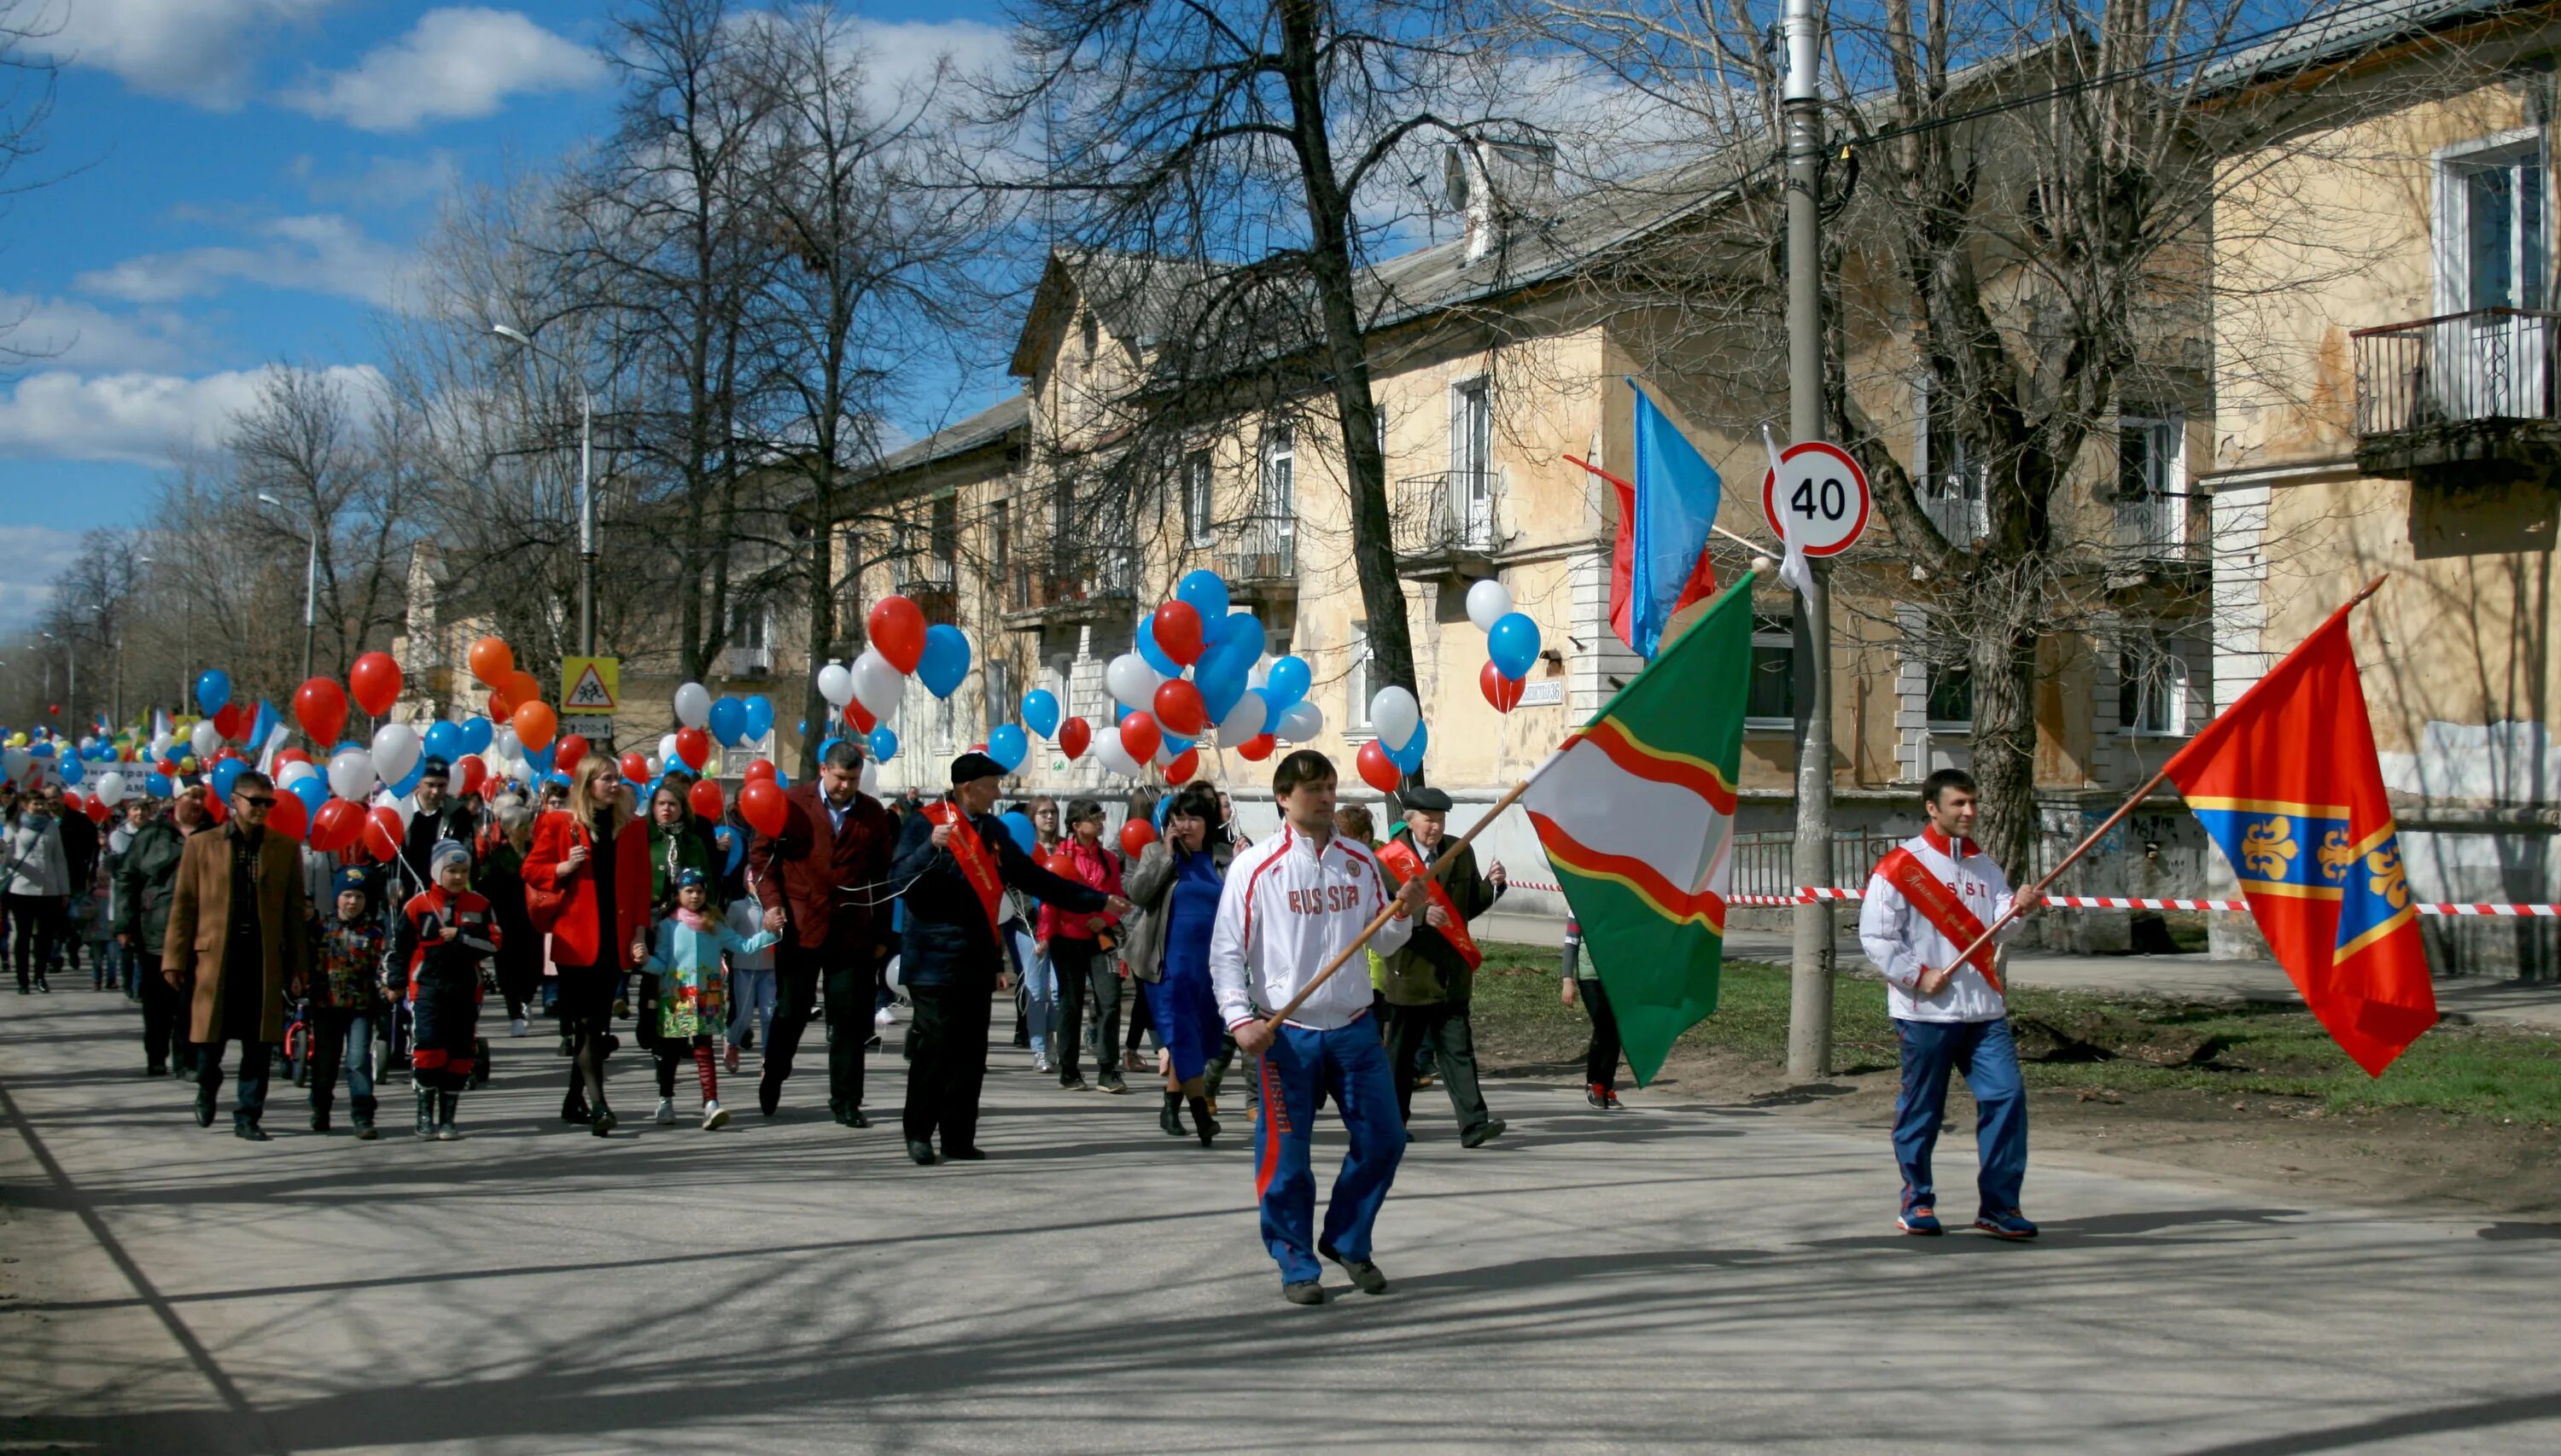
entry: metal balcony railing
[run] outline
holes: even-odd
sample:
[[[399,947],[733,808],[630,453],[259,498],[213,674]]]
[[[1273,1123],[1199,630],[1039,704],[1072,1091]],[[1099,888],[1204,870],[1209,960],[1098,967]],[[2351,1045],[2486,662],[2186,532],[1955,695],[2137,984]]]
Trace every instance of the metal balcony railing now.
[[[899,592],[910,594],[920,591],[948,593],[955,588],[956,563],[953,559],[938,556],[898,558],[893,562],[893,578]]]
[[[1468,470],[1410,477],[1400,479],[1394,501],[1393,538],[1397,555],[1425,559],[1454,553],[1488,553],[1501,546],[1498,512],[1503,484],[1500,470]]]
[[[2189,497],[2183,493],[2156,493],[2119,498],[2115,508],[2114,555],[2121,562],[2153,563],[2183,563],[2202,560],[2202,548],[2188,529]]]
[[[2366,439],[2494,419],[2555,420],[2556,321],[2561,314],[2506,308],[2490,308],[2351,332],[2355,375],[2355,422],[2358,435]]]
[[[1296,526],[1294,517],[1278,513],[1257,515],[1218,525],[1216,558],[1220,574],[1231,582],[1294,581],[1296,573],[1294,551]]]
[[[1035,559],[1016,559],[1008,567],[1004,584],[1004,611],[1032,612],[1093,602],[1117,602],[1132,599],[1136,593],[1137,558],[1134,546],[1061,550]]]

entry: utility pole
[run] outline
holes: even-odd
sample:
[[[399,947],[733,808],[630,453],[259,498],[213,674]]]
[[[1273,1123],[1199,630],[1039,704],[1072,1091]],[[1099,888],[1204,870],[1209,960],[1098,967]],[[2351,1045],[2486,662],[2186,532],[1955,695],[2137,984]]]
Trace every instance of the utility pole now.
[[[1818,31],[1814,0],[1787,0],[1784,24],[1786,71],[1782,89],[1786,131],[1787,270],[1792,443],[1821,439],[1826,435],[1819,229],[1819,165],[1822,142],[1817,89]],[[1794,646],[1809,665],[1810,698],[1797,750],[1793,880],[1800,888],[1832,885],[1832,680],[1827,558],[1811,558],[1811,583],[1798,605]],[[1814,1081],[1830,1073],[1834,947],[1831,902],[1815,900],[1794,907],[1788,1072],[1794,1082]]]

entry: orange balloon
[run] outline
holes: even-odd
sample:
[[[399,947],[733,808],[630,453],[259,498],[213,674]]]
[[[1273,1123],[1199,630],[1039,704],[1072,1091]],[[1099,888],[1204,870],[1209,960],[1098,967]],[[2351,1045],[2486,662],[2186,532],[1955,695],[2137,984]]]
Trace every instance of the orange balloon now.
[[[501,686],[512,702],[520,706],[541,701],[543,695],[540,682],[530,673],[520,669],[511,672]]]
[[[557,727],[556,716],[551,708],[537,701],[521,703],[515,708],[511,721],[519,741],[529,750],[539,751],[551,741]]]
[[[503,640],[494,635],[475,640],[468,650],[468,665],[475,679],[484,685],[493,688],[499,688],[514,669],[512,651]]]

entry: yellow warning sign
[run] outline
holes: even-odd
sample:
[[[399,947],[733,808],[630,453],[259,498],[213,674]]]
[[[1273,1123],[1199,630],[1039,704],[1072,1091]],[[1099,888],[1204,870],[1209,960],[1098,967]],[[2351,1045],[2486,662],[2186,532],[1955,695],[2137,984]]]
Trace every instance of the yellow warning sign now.
[[[611,714],[618,704],[619,658],[571,656],[563,658],[561,707],[566,714]]]

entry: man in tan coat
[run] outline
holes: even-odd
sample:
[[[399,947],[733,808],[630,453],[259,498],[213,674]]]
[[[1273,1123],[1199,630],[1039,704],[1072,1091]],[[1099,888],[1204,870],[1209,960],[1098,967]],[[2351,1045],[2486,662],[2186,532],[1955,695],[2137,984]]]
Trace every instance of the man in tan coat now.
[[[268,1140],[258,1125],[265,1097],[271,1054],[283,1032],[283,998],[286,981],[306,965],[305,910],[298,846],[286,836],[264,832],[276,791],[267,776],[254,771],[239,775],[230,798],[231,818],[221,830],[194,835],[186,842],[173,889],[161,966],[169,984],[192,997],[192,1039],[201,1046],[196,1114],[200,1126],[212,1125],[225,1046],[230,1040],[242,1043],[234,1128],[236,1136],[255,1141]]]

